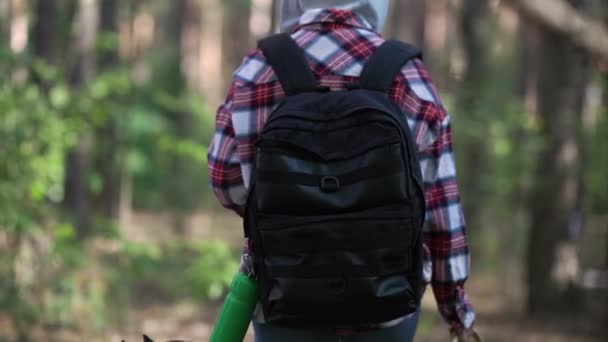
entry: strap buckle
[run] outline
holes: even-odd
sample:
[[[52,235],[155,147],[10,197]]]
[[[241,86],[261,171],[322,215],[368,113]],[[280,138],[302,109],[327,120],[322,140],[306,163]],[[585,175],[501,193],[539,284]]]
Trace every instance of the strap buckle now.
[[[323,192],[330,193],[336,192],[338,191],[340,187],[340,183],[338,178],[334,176],[325,176],[321,178],[320,183],[320,187]]]

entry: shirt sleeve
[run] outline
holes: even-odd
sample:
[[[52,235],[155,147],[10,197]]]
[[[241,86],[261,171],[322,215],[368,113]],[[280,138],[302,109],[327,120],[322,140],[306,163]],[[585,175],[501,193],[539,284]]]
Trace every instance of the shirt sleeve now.
[[[214,134],[208,150],[208,170],[210,179],[210,183],[214,193],[223,206],[234,211],[241,216],[243,215],[246,198],[246,189],[244,184],[235,135],[232,118],[232,110],[234,95],[236,84],[233,84],[228,94],[225,102],[219,107],[216,117],[216,126]]]
[[[432,268],[431,284],[437,303],[439,311],[446,321],[453,327],[470,327],[474,321],[475,315],[464,288],[464,284],[470,273],[470,257],[466,234],[462,207],[456,177],[455,159],[453,151],[452,140],[451,118],[440,105],[435,104],[436,110],[444,112],[436,130],[436,140],[421,153],[421,162],[425,188],[427,208],[425,230],[425,243],[430,252]]]
[[[467,297],[464,286],[470,271],[470,257],[466,234],[462,206],[456,176],[455,158],[453,148],[451,118],[442,104],[439,93],[421,60],[416,60],[407,64],[403,71],[409,90],[400,90],[398,86],[396,91],[402,91],[405,95],[400,99],[403,107],[416,114],[413,123],[419,145],[419,154],[424,183],[427,208],[424,232],[424,243],[431,260],[426,266],[430,265],[431,269],[425,269],[425,273],[429,271],[431,284],[437,303],[439,312],[453,328],[470,327],[475,319],[475,313]]]

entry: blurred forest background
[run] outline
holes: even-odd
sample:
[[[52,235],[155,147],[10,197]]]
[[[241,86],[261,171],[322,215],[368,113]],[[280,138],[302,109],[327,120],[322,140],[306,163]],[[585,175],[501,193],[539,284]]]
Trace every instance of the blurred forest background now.
[[[229,283],[237,267],[242,234],[239,219],[219,208],[208,186],[205,151],[214,127],[214,113],[228,87],[232,72],[257,39],[277,30],[279,0],[0,0],[0,341],[138,341],[144,332],[159,341],[178,338],[205,342]],[[417,44],[425,49],[425,58],[454,120],[459,177],[473,252],[473,276],[467,285],[478,314],[478,328],[488,341],[608,341],[608,2],[604,0],[394,0],[385,35]],[[418,341],[447,341],[447,328],[436,313],[431,292],[427,291]]]

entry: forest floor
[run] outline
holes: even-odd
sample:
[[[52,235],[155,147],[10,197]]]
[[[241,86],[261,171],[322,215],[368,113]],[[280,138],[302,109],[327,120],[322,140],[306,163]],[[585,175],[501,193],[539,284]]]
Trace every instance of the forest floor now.
[[[522,314],[524,288],[520,276],[511,277],[519,280],[517,286],[509,285],[508,291],[504,285],[505,273],[518,274],[521,267],[503,265],[494,270],[473,276],[467,284],[467,290],[477,314],[477,329],[487,342],[517,341],[526,342],[582,342],[601,341],[596,336],[600,328],[585,316],[570,316],[564,313],[548,318],[530,320],[525,318]],[[133,309],[129,316],[129,331],[115,332],[113,340],[123,339],[127,342],[141,340],[141,334],[145,333],[156,341],[182,340],[187,341],[207,341],[222,303],[177,303],[172,305],[164,305]],[[221,239],[236,245],[241,244],[241,231],[239,219],[217,213],[215,216],[199,215],[191,217],[187,225],[189,229],[188,234],[191,238],[210,239]],[[428,290],[423,300],[423,310],[416,340],[422,342],[448,342],[447,327],[436,311],[432,291]],[[143,239],[153,236],[157,239],[166,239],[168,232],[162,228],[166,221],[154,215],[140,214],[132,218],[134,223],[129,236],[139,236]],[[246,341],[253,342],[253,334],[250,328]]]
[[[477,313],[476,328],[487,342],[567,342],[607,341],[598,337],[599,330],[607,327],[592,322],[588,315],[573,316],[566,313],[556,313],[555,317],[530,320],[522,316],[524,287],[521,275],[521,267],[515,262],[498,266],[473,274],[467,285],[467,291]],[[56,332],[51,336],[40,336],[33,341],[107,341],[128,342],[143,341],[142,335],[146,334],[155,341],[162,342],[174,340],[193,341],[208,341],[213,325],[221,306],[221,301],[203,303],[192,301],[173,303],[160,300],[151,296],[147,303],[128,308],[121,328],[109,329],[103,338],[70,334],[65,331]],[[185,236],[189,239],[213,239],[226,241],[235,247],[242,243],[240,222],[236,217],[219,214],[213,216],[201,214],[187,219]],[[170,229],[171,216],[167,215],[136,213],[130,219],[131,224],[125,227],[124,234],[133,240],[151,242],[162,244],[175,238]],[[422,311],[416,342],[448,342],[447,326],[437,313],[432,292],[428,289],[423,300]],[[253,334],[250,328],[245,342],[253,342]],[[6,327],[0,313],[0,331]]]
[[[477,329],[487,342],[510,342],[514,341],[529,342],[585,342],[600,341],[601,339],[592,335],[594,328],[584,317],[568,317],[564,316],[531,321],[522,316],[504,309],[507,305],[493,289],[497,282],[484,277],[471,278],[468,288],[470,296],[474,302],[477,313]],[[133,310],[129,317],[132,324],[127,331],[114,333],[112,340],[141,341],[143,331],[156,341],[182,340],[187,341],[208,341],[212,326],[220,307],[219,303],[200,305],[192,303],[181,303],[167,306],[151,307]],[[416,341],[425,342],[448,342],[446,326],[436,312],[432,296],[428,291],[423,302],[423,311]],[[250,328],[246,342],[253,342],[253,334]]]

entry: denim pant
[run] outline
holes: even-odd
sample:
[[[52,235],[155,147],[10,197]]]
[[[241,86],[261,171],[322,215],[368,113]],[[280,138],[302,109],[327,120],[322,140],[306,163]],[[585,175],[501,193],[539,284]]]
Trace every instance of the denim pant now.
[[[402,322],[392,327],[354,334],[349,336],[337,336],[332,330],[314,329],[303,330],[280,327],[267,324],[253,323],[255,334],[255,342],[322,342],[374,342],[378,341],[383,342],[409,342],[413,341],[418,321],[419,311],[406,319]]]

